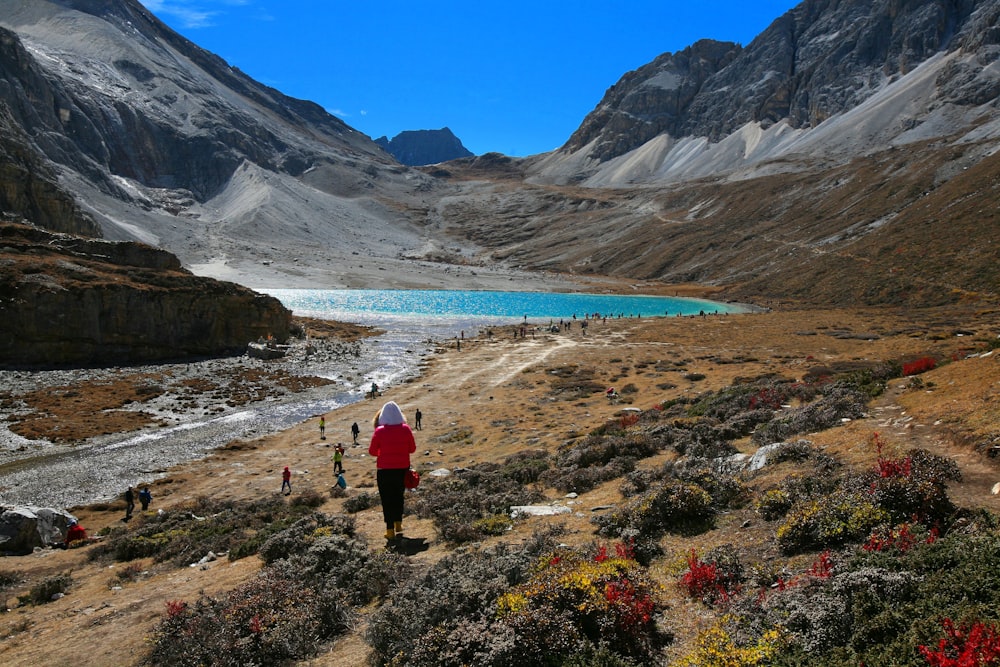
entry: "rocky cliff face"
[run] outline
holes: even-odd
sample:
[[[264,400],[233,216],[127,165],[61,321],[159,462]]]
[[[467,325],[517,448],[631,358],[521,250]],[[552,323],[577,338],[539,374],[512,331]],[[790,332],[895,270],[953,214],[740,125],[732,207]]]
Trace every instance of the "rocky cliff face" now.
[[[419,166],[435,164],[459,158],[473,157],[473,155],[452,132],[448,127],[437,130],[427,130],[405,131],[397,135],[391,140],[384,136],[374,141],[404,165]]]
[[[24,128],[25,102],[29,99],[19,81],[40,81],[40,75],[33,67],[33,60],[24,50],[16,35],[0,27],[0,209],[32,220],[37,224],[50,230],[87,236],[101,236],[100,229],[92,217],[82,212],[71,196],[59,186],[54,172],[38,153],[30,148],[31,142]]]
[[[675,54],[665,54],[649,64],[622,77],[560,150],[567,153],[587,148],[588,158],[604,161],[618,157],[663,134],[672,138],[697,137],[717,143],[750,123],[765,129],[781,121],[793,128],[814,128],[824,121],[855,108],[888,85],[912,73],[917,67],[938,54],[962,50],[979,54],[973,59],[958,60],[937,78],[936,104],[979,105],[996,99],[1000,82],[992,65],[1000,52],[1000,3],[995,0],[897,0],[853,1],[807,0],[781,17],[744,49],[737,44],[703,41]]]
[[[200,356],[214,356],[243,352],[248,342],[271,334],[281,342],[288,338],[291,314],[277,300],[237,285],[194,276],[182,268],[176,257],[162,250],[135,243],[117,243],[53,234],[32,226],[0,222],[0,316],[4,334],[0,339],[0,365],[18,367],[72,365],[117,365]]]

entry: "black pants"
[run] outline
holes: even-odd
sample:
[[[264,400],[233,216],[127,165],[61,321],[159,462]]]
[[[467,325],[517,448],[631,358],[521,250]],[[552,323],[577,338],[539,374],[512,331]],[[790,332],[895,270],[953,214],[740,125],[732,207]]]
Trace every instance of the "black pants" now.
[[[377,469],[377,484],[381,501],[383,515],[387,528],[393,528],[395,522],[401,522],[403,518],[404,496],[405,491],[404,478],[407,468],[400,469]]]

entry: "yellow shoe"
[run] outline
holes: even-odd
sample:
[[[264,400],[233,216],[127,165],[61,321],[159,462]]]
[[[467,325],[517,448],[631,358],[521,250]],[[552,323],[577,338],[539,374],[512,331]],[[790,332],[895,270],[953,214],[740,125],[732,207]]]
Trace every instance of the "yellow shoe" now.
[[[402,534],[403,530],[401,522],[395,522],[394,525],[394,532],[397,534]]]
[[[395,531],[391,528],[387,528],[385,535],[385,538],[388,540],[394,539],[395,535]]]

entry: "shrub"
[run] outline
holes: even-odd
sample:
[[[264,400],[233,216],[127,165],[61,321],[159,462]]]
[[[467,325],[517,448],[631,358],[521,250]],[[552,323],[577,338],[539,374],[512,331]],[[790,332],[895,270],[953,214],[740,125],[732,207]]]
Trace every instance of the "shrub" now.
[[[782,636],[778,630],[772,629],[765,632],[751,643],[739,644],[725,627],[725,619],[700,634],[696,638],[694,650],[673,664],[674,667],[752,667],[771,664],[771,659],[777,655],[783,644]]]
[[[0,571],[0,591],[4,591],[8,590],[22,581],[22,576],[19,572],[13,571],[5,571]]]
[[[492,536],[502,535],[512,528],[513,524],[513,520],[506,514],[499,514],[479,519],[473,522],[472,527],[479,533],[483,535],[494,535]]]
[[[71,575],[67,573],[46,577],[43,581],[31,587],[28,594],[19,598],[22,603],[27,603],[38,605],[47,603],[67,592],[72,583],[72,579]]]
[[[539,478],[549,467],[549,453],[544,450],[526,450],[508,457],[502,464],[502,474],[523,485],[535,483]]]
[[[673,465],[668,463],[661,466],[655,469],[646,468],[633,470],[626,475],[620,487],[621,494],[627,498],[634,496],[646,491],[655,484],[661,482],[671,476]]]
[[[489,522],[477,524],[481,519],[508,514],[511,506],[531,504],[543,498],[539,490],[526,487],[503,473],[503,467],[495,464],[483,464],[427,485],[414,498],[409,506],[411,511],[421,517],[433,519],[435,527],[443,539],[452,543],[460,543],[479,539],[485,535],[480,529],[489,526]]]
[[[561,450],[556,457],[555,468],[582,468],[605,465],[616,459],[624,458],[641,459],[658,454],[661,448],[657,442],[642,433],[628,434],[620,432],[601,436],[590,435],[567,449]]]
[[[362,491],[355,496],[346,499],[343,504],[344,511],[350,513],[355,513],[366,510],[372,507],[380,506],[381,501],[380,496],[376,493]]]
[[[857,419],[864,415],[865,407],[869,396],[843,383],[838,382],[831,386],[815,401],[801,407],[783,411],[779,417],[766,424],[759,427],[753,433],[753,440],[760,445],[783,441],[797,434],[818,432],[840,424],[843,419]]]
[[[784,442],[767,456],[767,464],[777,464],[788,461],[797,462],[803,462],[818,454],[810,440],[800,439],[793,442]]]
[[[290,526],[270,536],[259,548],[259,554],[265,565],[304,552],[321,539],[335,535],[354,535],[355,523],[353,517],[341,515],[325,515],[318,512],[297,521]]]
[[[213,665],[227,666],[279,664],[308,657],[316,652],[319,642],[344,632],[347,628],[350,615],[342,596],[335,590],[321,591],[308,585],[291,573],[265,567],[256,577],[220,598],[203,597],[192,607],[178,600],[168,603],[167,615],[154,630],[149,661],[154,665],[186,666]]]
[[[724,426],[714,425],[704,421],[700,421],[688,429],[678,430],[672,442],[675,451],[693,458],[708,459],[715,459],[730,456],[738,451],[731,441],[740,436],[736,432],[727,430]]]
[[[792,498],[787,491],[780,489],[770,489],[762,494],[757,500],[754,507],[758,514],[766,521],[772,521],[785,516],[791,508],[793,504]]]
[[[596,465],[588,467],[556,467],[543,474],[540,480],[550,486],[564,492],[584,493],[605,482],[624,476],[633,470],[636,462],[634,458],[622,456],[613,459],[604,465]]]
[[[296,577],[321,590],[335,590],[353,605],[363,605],[379,597],[385,597],[394,585],[405,578],[408,572],[408,564],[401,555],[385,551],[374,555],[364,542],[341,534],[321,536],[309,543],[307,547],[275,563],[278,570],[290,577]]]
[[[932,357],[922,357],[902,365],[902,374],[904,377],[918,374],[932,370],[936,367],[936,360]]]
[[[562,617],[536,613],[507,622],[485,617],[474,620],[459,620],[452,629],[427,634],[415,641],[404,664],[416,667],[465,667],[469,665],[524,665],[528,667],[548,667],[562,656],[578,651],[584,642],[572,624]]]
[[[901,552],[905,552],[912,548],[917,542],[917,537],[911,531],[909,524],[905,523],[890,529],[881,529],[872,533],[862,547],[865,551],[886,551],[895,550]]]
[[[693,548],[687,557],[688,569],[680,578],[679,585],[688,596],[710,604],[729,601],[731,595],[739,590],[742,579],[742,568],[736,551],[730,547],[721,547],[708,553],[704,560],[699,559]]]
[[[954,462],[921,450],[913,450],[904,457],[898,458],[887,457],[884,453],[884,443],[877,432],[872,437],[877,451],[877,462],[873,470],[861,482],[869,485],[869,493],[873,501],[889,513],[894,523],[902,523],[911,520],[929,524],[945,521],[954,511],[954,507],[947,495],[947,482],[960,479],[960,473]]]
[[[110,585],[112,586],[128,582],[136,582],[143,572],[142,566],[137,563],[130,563],[116,570]]]
[[[788,626],[793,646],[775,665],[829,665],[888,664],[912,667],[928,664],[918,646],[930,647],[931,651],[946,649],[946,657],[957,658],[962,645],[940,644],[942,618],[954,619],[955,624],[971,629],[976,622],[995,623],[997,606],[1000,602],[1000,541],[989,517],[969,518],[975,534],[952,534],[928,543],[920,540],[907,551],[855,551],[853,560],[840,566],[837,573],[827,579],[807,578],[766,595],[758,608],[763,615],[752,622],[757,627],[780,622]],[[751,604],[743,604],[740,609],[749,617],[755,613]]]
[[[697,486],[670,480],[657,485],[641,495],[629,499],[623,506],[592,520],[598,525],[599,534],[608,536],[619,537],[629,531],[646,536],[658,535],[664,532],[694,533],[707,529],[714,515],[711,498],[705,490]]]
[[[865,539],[875,527],[889,519],[889,513],[867,500],[842,494],[837,494],[822,501],[812,501],[795,507],[787,514],[785,523],[778,528],[776,535],[780,547],[786,554],[841,545],[849,541]]]
[[[95,559],[109,555],[121,562],[152,556],[156,562],[172,561],[176,565],[186,565],[199,559],[209,552],[228,553],[231,560],[251,555],[268,536],[283,529],[307,512],[307,508],[285,503],[279,498],[269,498],[248,502],[201,498],[191,504],[160,515],[143,516],[136,528],[110,531],[107,540],[91,549],[88,557]]]
[[[879,396],[883,393],[889,380],[900,376],[902,372],[901,364],[897,362],[884,362],[873,368],[856,369],[838,380],[838,384],[850,387],[871,398]]]
[[[317,491],[313,489],[306,489],[293,496],[290,500],[291,505],[307,508],[315,508],[321,506],[325,501],[322,495]]]
[[[701,461],[688,459],[674,466],[673,473],[677,480],[691,484],[695,484],[709,493],[714,507],[718,509],[737,508],[745,506],[750,501],[750,492],[746,485],[720,462],[716,461],[714,466],[710,467]]]
[[[932,648],[922,645],[918,647],[922,655],[932,667],[985,667],[1000,664],[1000,633],[995,626],[976,621],[970,626],[956,626],[951,619],[946,618],[941,621],[946,637],[940,640],[936,648]]]
[[[631,559],[628,547],[619,544],[612,556],[604,546],[594,556],[587,558],[576,552],[564,550],[544,556],[531,579],[503,594],[496,602],[500,620],[513,621],[526,615],[531,618],[544,617],[563,617],[584,637],[593,644],[603,643],[616,653],[637,658],[649,658],[658,641],[653,616],[656,605],[654,598],[655,586],[638,563]]]
[[[540,556],[536,549],[547,550],[553,547],[552,536],[536,535],[521,551],[515,551],[505,545],[489,550],[462,549],[448,555],[433,565],[421,576],[410,578],[391,591],[389,600],[371,614],[365,636],[374,651],[374,660],[379,664],[410,664],[410,658],[414,653],[433,654],[426,646],[441,648],[449,636],[460,640],[462,635],[453,633],[460,626],[482,628],[491,635],[479,643],[503,641],[502,637],[493,635],[493,628],[488,621],[496,616],[496,600],[511,587],[523,582],[531,565]]]

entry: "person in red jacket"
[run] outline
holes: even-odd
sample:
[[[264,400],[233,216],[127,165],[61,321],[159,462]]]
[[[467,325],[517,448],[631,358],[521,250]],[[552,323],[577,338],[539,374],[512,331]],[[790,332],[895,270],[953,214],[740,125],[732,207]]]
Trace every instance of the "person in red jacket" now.
[[[414,436],[399,407],[394,401],[388,401],[376,415],[373,421],[374,432],[369,447],[369,454],[377,459],[377,482],[386,528],[386,538],[390,540],[402,533],[402,525],[404,498],[404,477],[410,466],[410,456],[416,449]]]
[[[65,543],[67,547],[74,541],[88,541],[88,537],[84,528],[74,519],[69,521]]]

